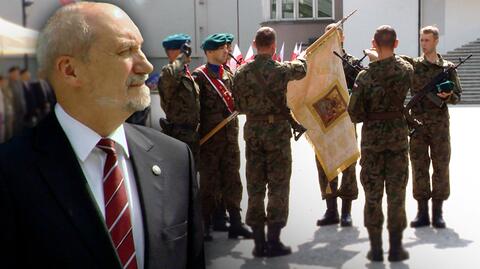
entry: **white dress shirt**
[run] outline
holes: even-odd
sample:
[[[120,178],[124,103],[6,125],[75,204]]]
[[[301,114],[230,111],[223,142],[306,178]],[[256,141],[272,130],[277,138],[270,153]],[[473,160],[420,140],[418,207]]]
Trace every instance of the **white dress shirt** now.
[[[58,103],[55,106],[55,114],[69,141],[75,153],[89,186],[99,210],[102,214],[105,222],[105,210],[103,186],[103,170],[107,154],[96,146],[102,137],[94,131],[89,128],[66,113]],[[125,179],[132,219],[131,220],[138,268],[143,269],[144,261],[144,236],[142,216],[137,186],[131,162],[129,158],[129,152],[124,129],[123,124],[107,137],[116,142],[115,147],[117,153],[119,166]]]

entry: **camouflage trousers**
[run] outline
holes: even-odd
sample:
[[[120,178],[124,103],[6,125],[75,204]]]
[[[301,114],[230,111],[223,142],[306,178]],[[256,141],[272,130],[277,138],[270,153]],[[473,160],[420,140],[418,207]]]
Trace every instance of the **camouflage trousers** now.
[[[318,174],[318,177],[322,198],[323,199],[339,197],[343,200],[354,200],[358,198],[358,190],[356,176],[356,162],[343,171],[342,174],[340,188],[338,188],[338,177],[336,177],[330,182],[330,186],[332,193],[328,194],[326,191],[329,182],[321,165],[317,158],[315,157]]]
[[[399,232],[405,230],[407,222],[405,208],[405,196],[408,179],[408,149],[401,151],[388,151],[377,152],[362,150],[360,163],[362,167],[360,176],[360,180],[364,189],[365,194],[364,223],[365,227],[369,229],[382,229],[384,220],[382,208],[382,200],[385,189],[387,196],[387,212],[388,216],[387,223],[387,230],[395,232]]]
[[[243,187],[241,181],[239,172],[240,164],[240,155],[238,139],[234,141],[226,138],[224,129],[211,138],[201,146],[200,155],[200,191],[202,202],[202,208],[205,221],[210,218],[216,206],[223,202],[225,206],[228,210],[240,210],[240,204],[242,196]]]
[[[249,198],[246,222],[249,226],[259,226],[275,224],[284,227],[287,223],[289,207],[289,196],[291,169],[291,165],[292,161],[291,152],[290,138],[272,139],[270,136],[265,138],[249,138],[246,142],[246,167],[247,189]],[[268,189],[268,203],[265,213],[265,199],[267,187]]]
[[[437,200],[446,200],[449,196],[450,192],[449,173],[449,165],[451,153],[449,126],[449,120],[441,122],[424,124],[424,126],[413,135],[410,140],[410,158],[412,166],[413,184],[413,195],[416,200],[427,200],[431,198]],[[433,171],[430,183],[430,163],[432,163]]]

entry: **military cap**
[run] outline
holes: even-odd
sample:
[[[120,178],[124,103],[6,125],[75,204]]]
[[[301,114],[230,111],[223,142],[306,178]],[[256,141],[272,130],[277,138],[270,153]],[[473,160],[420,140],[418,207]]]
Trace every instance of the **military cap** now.
[[[233,42],[234,38],[235,38],[233,34],[229,33],[224,33],[227,39],[227,43],[231,44]]]
[[[180,33],[181,34],[177,34],[171,35],[165,38],[162,42],[163,47],[166,49],[180,49],[183,44],[191,41],[191,37],[189,35]]]
[[[201,46],[202,49],[205,50],[215,50],[219,47],[227,43],[228,41],[226,34],[220,33],[216,33],[218,34],[213,34],[208,36],[203,42]]]

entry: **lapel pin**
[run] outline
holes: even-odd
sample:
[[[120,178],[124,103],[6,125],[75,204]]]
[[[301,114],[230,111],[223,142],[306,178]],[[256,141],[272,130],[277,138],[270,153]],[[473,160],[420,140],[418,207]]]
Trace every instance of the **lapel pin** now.
[[[161,168],[157,165],[153,165],[152,167],[152,171],[154,175],[158,175],[157,176],[161,174]]]

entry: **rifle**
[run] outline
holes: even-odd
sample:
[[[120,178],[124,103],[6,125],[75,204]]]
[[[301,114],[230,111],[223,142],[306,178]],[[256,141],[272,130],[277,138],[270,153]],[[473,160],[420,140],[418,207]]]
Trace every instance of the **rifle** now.
[[[236,65],[241,65],[241,62],[236,59],[232,53],[228,53],[229,56],[233,59],[234,59],[234,61],[238,64]]]
[[[361,64],[361,63],[363,60],[367,55],[368,54],[364,54],[364,56],[360,59],[359,59],[357,63],[354,64],[350,63],[346,57],[346,55],[344,56],[342,56],[335,51],[332,52],[343,61],[342,62],[342,63],[347,65],[354,70],[355,70],[355,74],[354,72],[355,77],[349,77],[354,80],[355,80],[359,72],[363,70],[364,70],[368,69]]]
[[[410,111],[412,107],[416,105],[425,97],[426,97],[431,101],[438,107],[442,107],[445,103],[441,98],[437,96],[437,93],[444,92],[450,92],[452,89],[447,89],[437,86],[445,83],[449,79],[451,72],[455,70],[474,55],[471,54],[463,60],[460,58],[458,63],[456,65],[444,68],[442,72],[437,75],[422,88],[419,92],[414,95],[410,101],[406,105],[404,114],[409,124],[410,132],[411,136],[421,124],[418,120],[415,119],[411,116]]]

